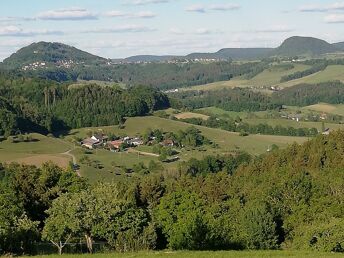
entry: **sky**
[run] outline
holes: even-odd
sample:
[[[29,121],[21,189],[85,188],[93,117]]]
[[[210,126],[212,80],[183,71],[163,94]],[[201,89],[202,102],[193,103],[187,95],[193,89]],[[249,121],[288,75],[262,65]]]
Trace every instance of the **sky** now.
[[[285,39],[293,35],[318,37],[331,42],[337,42],[344,41],[344,1],[320,0],[206,0],[199,1],[192,0],[0,0],[0,60],[4,59],[22,47],[37,41],[61,42],[106,58],[120,58],[136,55],[146,54],[163,55],[183,55],[194,52],[215,52],[222,48],[233,47],[276,47]]]

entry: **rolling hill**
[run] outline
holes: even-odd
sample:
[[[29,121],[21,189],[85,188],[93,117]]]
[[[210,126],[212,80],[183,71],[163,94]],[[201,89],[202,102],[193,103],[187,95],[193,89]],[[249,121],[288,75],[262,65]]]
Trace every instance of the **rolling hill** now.
[[[285,40],[280,47],[276,48],[275,55],[280,56],[289,56],[308,55],[312,56],[325,54],[328,53],[333,53],[339,50],[333,45],[323,40],[315,38],[309,37],[292,37]]]
[[[3,64],[8,67],[12,68],[16,68],[21,67],[24,65],[31,64],[37,62],[55,63],[63,61],[72,61],[76,63],[90,63],[105,62],[106,60],[105,58],[99,57],[78,49],[77,48],[60,43],[38,42],[39,43],[34,43],[21,49],[4,60]]]

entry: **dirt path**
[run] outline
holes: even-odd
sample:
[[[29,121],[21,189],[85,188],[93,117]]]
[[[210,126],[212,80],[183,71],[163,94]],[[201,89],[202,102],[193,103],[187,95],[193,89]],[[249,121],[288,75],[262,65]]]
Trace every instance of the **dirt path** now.
[[[129,150],[128,148],[128,153],[137,153],[144,156],[159,157],[159,155],[157,154],[146,152],[138,151],[134,149],[130,148]]]
[[[75,146],[74,148],[67,151],[63,153],[61,153],[61,155],[65,155],[71,157],[72,159],[73,164],[74,166],[77,165],[77,160],[75,156],[75,154],[74,156],[71,152],[76,149]],[[79,169],[76,169],[75,171],[80,178],[81,176]]]

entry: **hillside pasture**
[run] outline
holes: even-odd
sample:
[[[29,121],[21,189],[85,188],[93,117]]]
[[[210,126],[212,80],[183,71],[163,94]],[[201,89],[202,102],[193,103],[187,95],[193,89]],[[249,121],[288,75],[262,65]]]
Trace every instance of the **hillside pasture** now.
[[[226,88],[230,88],[241,87],[245,88],[250,87],[254,88],[261,87],[266,87],[273,86],[280,83],[281,78],[284,76],[308,69],[311,66],[299,64],[293,64],[295,68],[289,69],[284,69],[280,68],[280,65],[275,65],[268,68],[251,79],[247,80],[239,77],[233,79],[229,81],[221,81],[207,84],[203,85],[196,86],[180,89],[183,90],[218,90]]]
[[[321,103],[317,104],[308,106],[301,108],[304,110],[309,110],[319,112],[327,113],[331,114],[344,116],[344,104],[335,105],[331,104],[324,103]]]
[[[268,147],[273,144],[277,144],[281,147],[285,147],[294,142],[301,143],[307,140],[307,138],[298,137],[276,136],[252,135],[245,137],[241,137],[238,133],[234,133],[218,129],[209,128],[201,126],[194,126],[199,129],[203,135],[215,143],[218,144],[219,148],[213,150],[218,153],[230,153],[237,150],[246,151],[254,155],[265,153]],[[149,128],[152,129],[161,129],[166,132],[177,132],[180,130],[184,130],[193,125],[182,122],[157,117],[149,116],[147,117],[140,117],[130,118],[126,121],[123,129],[121,129],[117,126],[113,126],[96,128],[85,128],[76,130],[72,130],[71,134],[82,138],[87,136],[87,132],[98,132],[96,131],[110,132],[120,136],[134,136],[142,134]],[[205,152],[204,155],[208,155],[212,152]],[[201,158],[199,152],[197,157]]]
[[[189,112],[183,112],[185,113],[180,113],[174,116],[174,117],[178,119],[182,119],[199,118],[205,120],[206,120],[210,117],[207,115],[197,113]]]
[[[281,88],[291,87],[300,84],[314,84],[331,81],[336,81],[336,80],[344,82],[344,65],[333,65],[329,66],[323,71],[298,79],[282,83],[277,84],[275,85]]]
[[[29,134],[33,140],[32,142],[22,142],[14,143],[10,141],[12,140],[7,140],[0,142],[0,162],[7,163],[15,162],[20,163],[39,166],[45,162],[52,161],[63,167],[67,166],[71,158],[62,154],[70,149],[71,145],[67,142],[65,142],[59,139],[48,137],[38,134]]]

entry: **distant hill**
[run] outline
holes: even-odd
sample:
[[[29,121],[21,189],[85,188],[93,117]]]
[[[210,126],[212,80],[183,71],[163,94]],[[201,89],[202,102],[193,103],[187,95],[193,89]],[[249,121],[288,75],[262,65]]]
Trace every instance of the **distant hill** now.
[[[8,58],[4,60],[3,64],[9,67],[21,67],[25,65],[30,64],[37,62],[56,63],[60,61],[67,61],[71,60],[75,62],[82,63],[86,63],[105,62],[107,59],[99,57],[78,49],[77,48],[60,43],[38,42],[30,45],[21,49],[12,55]]]
[[[286,39],[282,44],[282,45],[275,50],[275,55],[280,56],[289,56],[289,57],[301,55],[309,55],[314,56],[329,53],[337,52],[339,50],[335,46],[323,40],[315,38],[309,37],[300,37],[296,36]]]
[[[344,51],[344,42],[341,42],[337,43],[332,44],[340,51]]]
[[[134,56],[126,58],[123,60],[121,61],[130,62],[165,62],[170,60],[182,58],[180,56],[166,55],[162,56],[152,55],[136,55],[138,56]]]
[[[210,59],[229,60],[250,60],[259,58],[264,56],[271,50],[269,49],[247,48],[224,48],[226,49],[222,49],[217,52],[213,53],[192,53],[184,57],[186,59]]]

